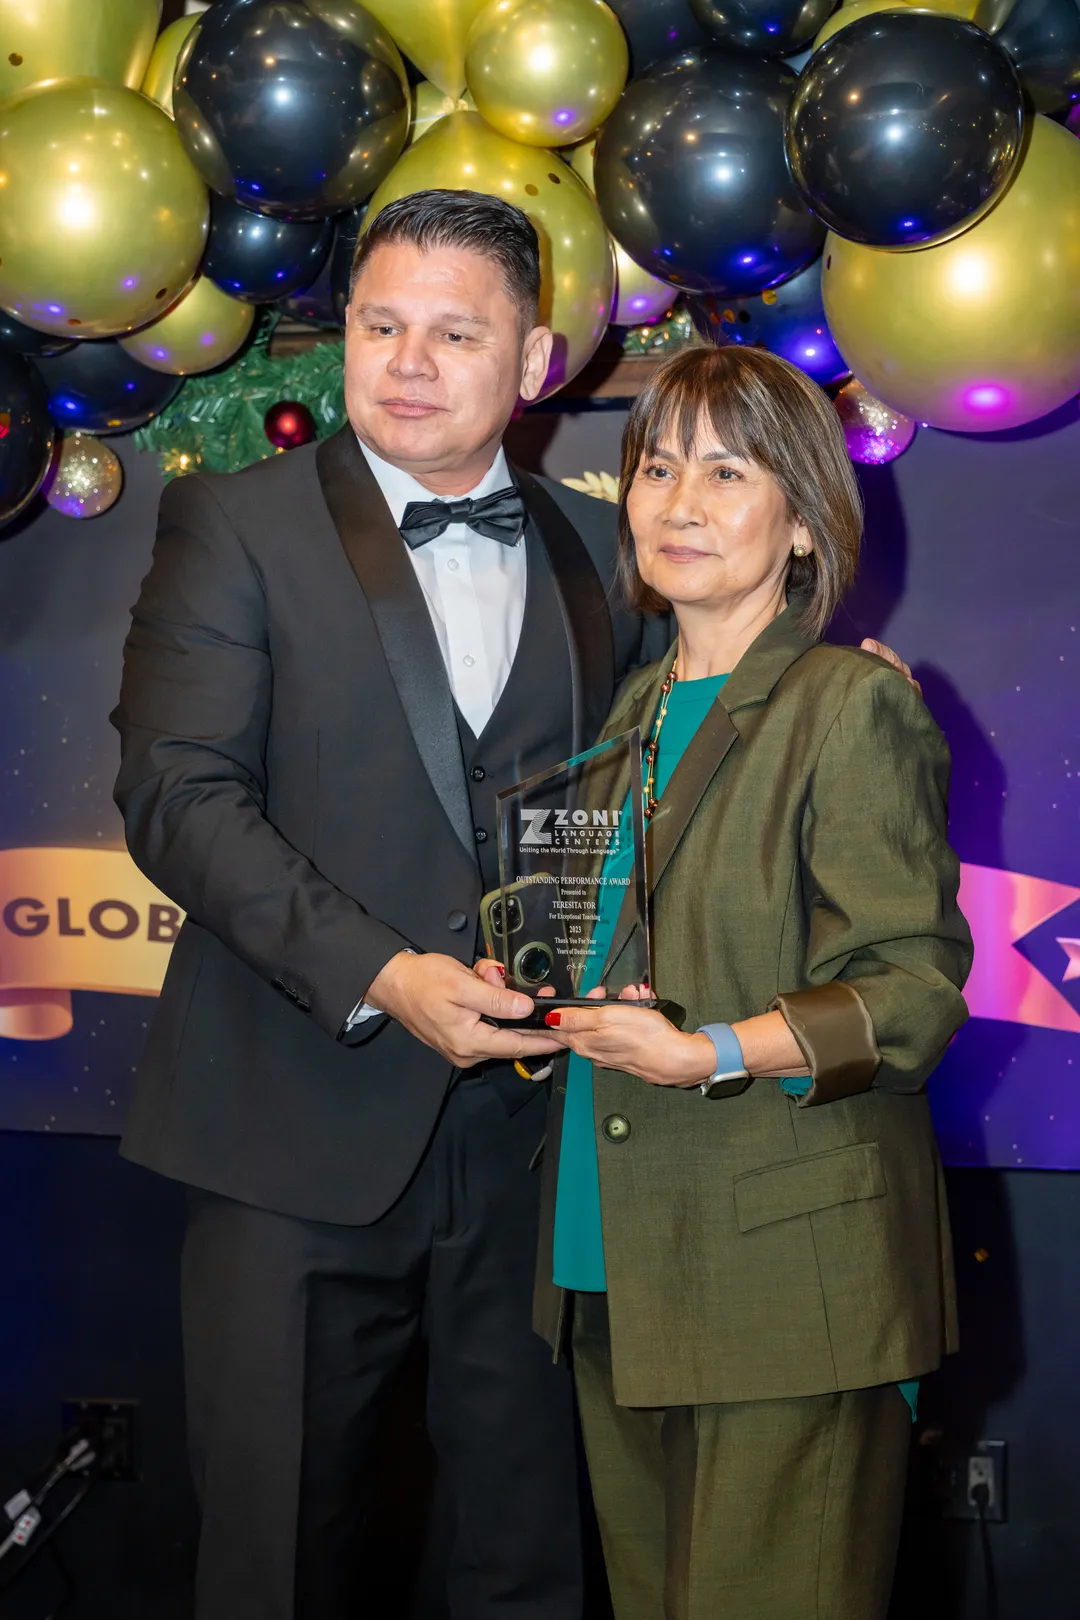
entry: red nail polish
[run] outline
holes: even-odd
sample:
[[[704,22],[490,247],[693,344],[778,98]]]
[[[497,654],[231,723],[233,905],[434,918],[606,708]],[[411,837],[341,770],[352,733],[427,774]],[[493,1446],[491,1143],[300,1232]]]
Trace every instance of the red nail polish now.
[[[495,961],[494,965],[499,973],[505,977],[505,967],[501,962]]]
[[[557,1011],[552,1011],[545,1014],[545,1025],[552,1027],[558,1027],[561,1022],[561,1012]]]

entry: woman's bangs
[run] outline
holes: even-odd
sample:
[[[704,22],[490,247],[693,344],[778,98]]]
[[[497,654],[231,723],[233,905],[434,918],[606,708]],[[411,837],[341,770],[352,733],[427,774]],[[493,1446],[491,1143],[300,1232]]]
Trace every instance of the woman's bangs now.
[[[740,416],[739,388],[717,363],[715,354],[692,357],[697,363],[682,374],[675,370],[665,378],[654,399],[643,451],[644,456],[653,456],[661,446],[677,450],[683,459],[689,459],[701,441],[713,443],[741,459],[754,460]]]

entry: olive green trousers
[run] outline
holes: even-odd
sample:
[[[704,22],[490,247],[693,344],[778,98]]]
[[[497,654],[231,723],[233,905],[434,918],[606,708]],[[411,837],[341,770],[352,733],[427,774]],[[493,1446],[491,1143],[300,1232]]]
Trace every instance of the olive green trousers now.
[[[885,1620],[893,1576],[911,1434],[911,1412],[895,1385],[802,1398],[665,1408],[618,1407],[613,1396],[606,1296],[579,1294],[574,1297],[574,1366],[586,1452],[616,1620]]]

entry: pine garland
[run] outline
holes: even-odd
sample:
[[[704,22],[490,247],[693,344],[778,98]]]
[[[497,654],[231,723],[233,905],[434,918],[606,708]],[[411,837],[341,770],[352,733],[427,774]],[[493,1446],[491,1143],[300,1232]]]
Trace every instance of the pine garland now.
[[[273,327],[269,323],[248,350],[234,363],[215,372],[187,378],[172,402],[134,436],[137,449],[158,452],[162,472],[167,478],[200,468],[213,473],[237,471],[277,452],[265,436],[264,417],[269,406],[284,400],[303,402],[314,415],[320,439],[328,436],[344,424],[343,340],[317,343],[302,353],[272,357],[267,350]]]
[[[625,333],[622,346],[624,358],[652,358],[673,353],[683,348],[693,345],[699,341],[688,311],[677,309],[668,319],[650,325],[628,328]]]

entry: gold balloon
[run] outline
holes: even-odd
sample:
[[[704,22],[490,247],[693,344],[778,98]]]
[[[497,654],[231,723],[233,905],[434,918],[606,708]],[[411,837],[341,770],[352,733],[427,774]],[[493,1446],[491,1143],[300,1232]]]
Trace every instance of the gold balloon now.
[[[648,323],[659,319],[667,313],[678,294],[670,285],[651,275],[634,262],[612,237],[611,242],[615,265],[616,291],[610,324],[622,326]],[[594,169],[596,142],[594,137],[576,147],[570,158],[571,167],[594,195]]]
[[[1052,411],[1080,391],[1080,140],[1043,116],[1031,120],[1030,144],[1013,181],[995,207],[970,229],[940,245],[904,254],[869,248],[829,235],[824,250],[822,288],[828,325],[850,369],[874,395],[918,421],[951,430],[982,431],[1019,426]]]
[[[158,38],[141,84],[142,93],[158,104],[169,116],[173,117],[173,82],[178,55],[199,20],[199,13],[193,13],[178,18],[165,29]]]
[[[567,145],[581,140],[599,127],[612,111],[625,85],[629,62],[626,38],[614,12],[601,0],[491,0],[469,30],[465,63],[466,82],[481,116],[503,135],[521,142],[544,147]]]
[[[368,228],[382,207],[393,200],[423,189],[470,189],[500,197],[525,211],[539,235],[542,271],[540,318],[555,334],[554,352],[541,396],[553,393],[581,369],[597,348],[609,320],[614,288],[613,262],[606,228],[586,187],[561,159],[551,152],[513,142],[494,132],[476,113],[456,112],[441,119],[423,138],[408,148],[371,200],[363,228]]]
[[[427,80],[446,95],[456,98],[461,96],[465,88],[465,42],[473,21],[484,8],[487,0],[364,0],[365,8],[379,21]]]
[[[69,337],[106,337],[137,328],[170,306],[194,274],[205,246],[209,213],[207,192],[185,152],[176,129],[163,111],[136,91],[86,78],[42,87],[0,104],[0,305],[32,328]]]
[[[949,0],[949,4],[941,4],[934,0],[917,0],[924,8],[952,15],[957,15],[975,23],[989,33],[995,32],[1005,20],[1014,4],[1014,0]]]
[[[161,0],[0,0],[0,99],[43,83],[79,76],[91,76],[138,89],[153,49],[161,14]]]
[[[828,39],[841,29],[865,16],[873,15],[878,12],[902,9],[919,9],[908,5],[908,0],[845,0],[840,8],[832,13],[815,38],[811,49],[815,51]],[[920,9],[932,9],[924,5]]]
[[[90,434],[77,432],[64,436],[52,469],[45,483],[44,492],[49,505],[66,516],[79,519],[96,517],[109,509],[119,497],[123,484],[123,468],[115,452]]]
[[[475,104],[468,94],[458,97],[446,95],[428,81],[422,81],[412,87],[412,117],[406,142],[406,146],[411,145],[429,131],[434,124],[451,112],[462,111],[475,111]]]
[[[254,305],[231,298],[206,277],[199,277],[167,312],[157,320],[120,340],[121,346],[138,362],[156,371],[180,376],[205,372],[221,364],[235,354],[250,333],[256,313]]]
[[[858,15],[869,14],[877,10],[895,9],[908,3],[944,14],[959,16],[974,22],[988,32],[994,32],[999,28],[1014,5],[1015,0],[950,0],[946,5],[934,0],[884,0],[867,6],[864,0],[843,0],[839,12],[834,14],[814,42],[814,48],[838,28],[844,26]],[[856,11],[855,7],[866,7],[861,11]]]

